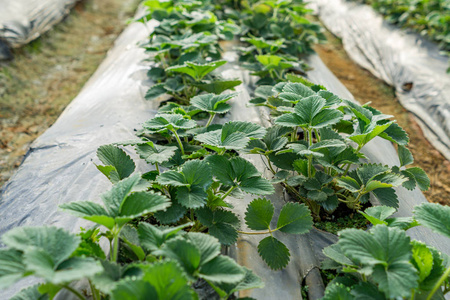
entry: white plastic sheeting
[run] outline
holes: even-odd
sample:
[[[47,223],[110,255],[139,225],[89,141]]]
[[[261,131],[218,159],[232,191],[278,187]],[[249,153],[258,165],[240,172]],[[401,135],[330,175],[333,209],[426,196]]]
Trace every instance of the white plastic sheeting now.
[[[79,0],[0,0],[0,60],[10,58],[10,54],[7,47],[17,47],[26,44],[35,39],[48,30],[56,23],[60,22],[69,12],[72,7]]]
[[[448,58],[440,54],[437,46],[415,33],[400,29],[387,23],[380,14],[373,10],[370,6],[344,0],[309,0],[324,24],[332,33],[342,39],[344,48],[353,60],[376,76],[395,88],[397,97],[403,106],[415,116],[426,137],[446,158],[450,160],[450,74],[445,73],[448,66]]]
[[[151,83],[145,79],[148,68],[142,61],[147,57],[137,43],[148,36],[149,30],[138,22],[130,25],[120,37],[106,59],[78,96],[71,103],[53,126],[35,141],[22,165],[5,187],[0,200],[0,235],[17,226],[55,225],[76,233],[80,226],[87,226],[91,223],[57,210],[59,205],[66,202],[86,200],[99,200],[99,195],[112,185],[96,168],[93,162],[96,158],[96,150],[100,145],[132,139],[134,135],[134,129],[139,129],[141,123],[154,116],[159,103],[144,100],[145,93]],[[336,240],[336,236],[313,229],[309,234],[299,236],[275,233],[276,237],[288,245],[291,251],[291,261],[287,268],[281,271],[271,271],[258,255],[257,246],[261,236],[243,236],[229,252],[240,263],[254,270],[265,282],[265,288],[247,291],[246,295],[262,300],[285,299],[301,299],[301,286],[304,280],[315,290],[312,299],[320,298],[323,288],[317,269],[323,256],[321,249]],[[244,84],[238,87],[239,96],[232,100],[232,110],[227,119],[245,120],[267,125],[268,113],[262,107],[252,108],[245,107],[252,93],[254,79],[237,65],[235,53],[226,53],[225,58],[230,61],[222,71],[223,77],[243,79]],[[309,72],[309,79],[323,84],[343,98],[352,99],[351,95],[316,56],[312,55],[307,62],[315,69]],[[388,141],[376,140],[365,147],[366,153],[375,160],[388,164],[398,164],[394,147]],[[410,192],[401,192],[399,216],[411,215],[411,206],[426,201],[421,192],[417,190]],[[450,243],[437,235],[417,229],[411,235],[437,247],[446,253],[450,253]],[[26,278],[8,290],[0,293],[0,299],[7,299],[23,287],[36,282]],[[250,195],[243,199],[233,200],[235,211],[243,217],[247,204],[253,199]],[[269,196],[278,212],[285,201],[283,191],[278,186],[275,194]],[[247,156],[260,170],[268,175],[260,156]],[[150,167],[138,159],[138,168],[142,173]],[[61,299],[72,299],[66,294],[57,298]]]

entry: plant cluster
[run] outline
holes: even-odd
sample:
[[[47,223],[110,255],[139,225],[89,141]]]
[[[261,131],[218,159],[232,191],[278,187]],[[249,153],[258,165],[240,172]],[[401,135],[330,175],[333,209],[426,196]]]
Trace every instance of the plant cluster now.
[[[412,29],[438,43],[439,47],[445,55],[450,55],[450,1],[446,0],[398,0],[394,1],[390,0],[357,0],[370,5],[376,10],[385,16],[387,21],[393,24]],[[447,71],[450,72],[450,67]]]
[[[44,283],[23,290],[14,299],[51,299],[63,288],[82,299],[90,295],[94,299],[198,299],[194,283],[205,282],[223,299],[231,298],[235,292],[264,286],[261,280],[250,270],[221,254],[221,247],[236,243],[239,235],[260,234],[265,236],[258,245],[258,252],[268,266],[276,270],[284,268],[290,261],[289,249],[276,237],[278,231],[289,234],[305,234],[312,228],[314,221],[343,207],[355,212],[373,195],[392,212],[399,204],[393,187],[428,189],[429,179],[420,168],[402,168],[414,162],[407,147],[408,136],[391,118],[366,104],[361,106],[345,100],[296,74],[299,56],[310,51],[310,44],[320,38],[320,30],[300,15],[307,13],[301,1],[204,1],[145,1],[149,12],[140,21],[152,19],[159,21],[144,47],[152,64],[147,76],[157,83],[145,94],[148,100],[160,100],[163,104],[154,117],[144,122],[135,139],[99,147],[97,154],[100,163],[96,167],[112,182],[112,188],[101,196],[102,203],[83,201],[64,204],[61,208],[77,216],[95,223],[95,227],[75,235],[53,227],[17,228],[4,235],[2,241],[8,247],[0,251],[0,288],[7,287],[19,279],[30,275],[42,278]],[[269,107],[273,125],[268,129],[250,122],[234,121],[218,124],[214,119],[231,111],[231,104],[237,93],[232,92],[242,81],[222,79],[216,71],[227,62],[221,59],[221,42],[241,37],[241,58],[260,79],[250,105]],[[400,165],[392,167],[367,162],[361,149],[377,136],[398,144]],[[240,230],[241,223],[228,197],[242,198],[245,193],[258,196],[247,207],[244,220],[250,231]],[[275,193],[273,184],[283,185],[295,201],[286,203],[276,216],[273,203],[263,196]],[[274,178],[264,178],[254,165],[241,154],[262,156]],[[127,153],[131,149],[150,166],[145,174],[136,173],[136,163]],[[73,281],[86,279],[91,288],[83,293],[73,287]],[[415,224],[407,220],[398,220],[391,223],[404,229]],[[100,246],[100,240],[109,241],[105,248]],[[109,259],[104,251],[109,245]],[[264,16],[265,27],[259,26]],[[379,221],[388,223],[386,216]]]
[[[340,275],[331,281],[328,285],[323,300],[346,299],[444,299],[444,295],[450,292],[450,257],[423,243],[410,239],[404,231],[418,225],[423,225],[444,236],[450,238],[450,228],[448,220],[450,213],[450,207],[444,207],[437,204],[426,203],[415,207],[413,218],[389,218],[396,210],[385,206],[371,207],[361,213],[375,226],[368,231],[353,229],[347,229],[339,232],[339,242],[322,250],[328,258],[323,264],[324,269],[338,270]]]

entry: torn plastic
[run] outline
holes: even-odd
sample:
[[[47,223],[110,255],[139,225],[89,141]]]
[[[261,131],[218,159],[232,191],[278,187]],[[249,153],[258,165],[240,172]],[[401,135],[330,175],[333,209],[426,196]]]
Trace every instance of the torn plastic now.
[[[445,73],[448,66],[448,57],[440,55],[438,46],[415,33],[400,29],[387,23],[380,14],[373,10],[370,6],[343,0],[309,0],[324,24],[332,33],[342,39],[344,48],[353,60],[376,76],[395,88],[396,94],[402,105],[415,116],[426,137],[434,147],[440,151],[446,158],[450,159],[450,85],[450,74]]]
[[[37,38],[43,33],[50,29],[53,25],[61,21],[67,15],[78,0],[0,0],[0,60],[12,58],[8,47],[18,47],[24,45]]]
[[[58,210],[58,205],[68,202],[86,200],[100,201],[98,196],[112,185],[95,167],[96,151],[100,145],[132,139],[134,135],[134,129],[139,129],[142,123],[155,115],[159,102],[143,100],[145,93],[151,83],[147,79],[146,72],[149,66],[142,64],[146,56],[137,43],[147,38],[149,30],[138,22],[130,25],[120,37],[106,59],[78,96],[71,103],[53,126],[34,142],[21,167],[5,186],[0,203],[0,235],[17,226],[31,226],[54,225],[76,233],[80,226],[91,226],[92,223]],[[321,250],[336,241],[336,236],[316,229],[305,235],[288,235],[281,232],[273,233],[291,250],[291,261],[285,270],[271,271],[258,255],[257,246],[261,236],[241,236],[236,246],[229,249],[230,254],[240,263],[250,268],[264,280],[266,286],[262,289],[256,289],[240,294],[263,300],[284,299],[302,299],[301,286],[305,282],[311,287],[309,299],[319,299],[323,294],[323,285],[317,269],[324,257]],[[268,111],[260,107],[246,107],[253,87],[254,78],[238,66],[235,53],[229,52],[224,57],[230,62],[221,72],[222,76],[229,78],[241,78],[245,83],[236,88],[240,93],[238,97],[232,100],[232,109],[227,119],[252,121],[268,126]],[[352,99],[351,95],[323,64],[316,55],[309,57],[308,63],[315,69],[309,72],[310,80],[321,83],[343,98]],[[366,154],[377,161],[387,164],[398,164],[394,147],[383,139],[365,145]],[[400,194],[400,216],[411,216],[410,206],[426,201],[421,192],[417,190]],[[418,229],[411,234],[449,254],[450,242],[445,242],[443,237]],[[35,283],[32,278],[27,278],[8,290],[0,292],[0,299],[7,299],[25,286]],[[243,218],[247,205],[253,198],[249,194],[243,199],[232,200],[237,212]],[[272,200],[278,213],[285,201],[283,190],[278,186],[275,194],[268,197]],[[254,163],[268,177],[268,171],[259,155],[245,156]],[[151,167],[136,158],[138,171],[145,172]],[[57,299],[73,299],[68,295],[60,294]]]

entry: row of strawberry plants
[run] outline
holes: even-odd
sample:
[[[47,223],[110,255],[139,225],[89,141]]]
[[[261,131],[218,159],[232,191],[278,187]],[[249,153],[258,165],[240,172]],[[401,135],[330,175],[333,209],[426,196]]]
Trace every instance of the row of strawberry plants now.
[[[100,147],[98,157],[105,164],[97,167],[114,183],[113,188],[102,196],[104,206],[91,202],[77,202],[64,205],[64,209],[107,228],[103,233],[97,228],[81,233],[81,239],[57,229],[17,229],[4,236],[4,243],[9,246],[8,253],[16,262],[25,258],[18,271],[8,273],[9,282],[31,274],[43,277],[48,283],[23,292],[54,295],[63,287],[81,295],[68,284],[80,278],[89,278],[92,296],[97,299],[109,295],[114,299],[136,299],[141,295],[168,300],[182,294],[187,299],[195,296],[190,284],[201,278],[207,281],[223,299],[236,291],[261,286],[261,281],[249,270],[239,266],[230,259],[219,255],[219,245],[229,245],[236,242],[238,234],[266,234],[258,247],[261,256],[272,269],[284,268],[289,261],[289,250],[271,234],[277,230],[294,234],[306,233],[313,225],[307,205],[318,219],[321,213],[331,213],[342,202],[354,209],[372,193],[392,206],[397,204],[390,187],[397,185],[427,187],[426,176],[420,170],[408,171],[377,165],[364,164],[355,171],[349,171],[351,163],[358,166],[362,147],[377,135],[397,142],[405,138],[404,133],[384,115],[369,107],[359,107],[298,76],[272,71],[274,64],[264,65],[257,75],[263,75],[260,83],[278,82],[288,78],[293,82],[281,82],[273,86],[261,85],[255,92],[258,97],[251,103],[270,107],[277,125],[267,129],[253,123],[233,121],[221,125],[213,124],[214,116],[227,113],[231,108],[227,102],[236,95],[221,93],[241,83],[237,80],[223,80],[211,72],[226,62],[219,60],[217,41],[235,35],[261,9],[227,10],[233,15],[240,14],[241,26],[230,20],[220,22],[209,9],[211,3],[147,1],[152,17],[161,21],[145,48],[152,53],[155,63],[148,75],[160,83],[148,90],[147,98],[168,94],[175,100],[160,108],[158,115],[145,123],[136,140]],[[247,226],[256,232],[240,232],[239,220],[226,200],[228,196],[239,197],[245,192],[257,195],[272,194],[274,182],[282,182],[297,199],[305,204],[287,203],[279,214],[276,229],[270,226],[274,213],[274,206],[265,198],[256,199],[248,206],[245,219]],[[262,177],[250,162],[240,157],[239,151],[264,155],[274,175],[272,182]],[[142,175],[134,174],[135,164],[121,146],[133,146],[140,157],[156,169]],[[265,57],[294,61],[288,54],[258,47],[254,45],[259,63]],[[76,241],[58,257],[52,241],[66,236]],[[35,265],[45,254],[52,259],[53,274]],[[270,10],[272,20],[289,15],[289,5]],[[109,262],[98,245],[101,236],[110,240],[110,258]],[[400,142],[400,159],[405,165],[413,161],[410,154]],[[42,256],[34,262],[26,257],[35,255],[35,250],[39,250]],[[374,190],[388,190],[383,197]],[[279,51],[286,47],[278,40]],[[33,235],[46,237],[33,241]],[[255,40],[259,38],[249,37],[243,41]],[[348,140],[358,143],[355,148]],[[202,90],[210,93],[197,95]],[[273,165],[281,170],[276,172]]]

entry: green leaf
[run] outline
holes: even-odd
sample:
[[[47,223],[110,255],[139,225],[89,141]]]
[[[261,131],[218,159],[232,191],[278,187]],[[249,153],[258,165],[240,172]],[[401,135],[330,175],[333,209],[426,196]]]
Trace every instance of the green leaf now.
[[[392,207],[384,206],[373,206],[375,207],[370,207],[365,210],[365,212],[358,211],[360,212],[364,217],[374,225],[382,224],[386,225],[388,224],[385,220],[396,212],[396,209]]]
[[[361,188],[360,184],[354,179],[349,176],[345,176],[338,178],[336,181],[338,186],[345,188],[350,191],[353,192],[358,192]]]
[[[408,165],[413,163],[414,161],[413,157],[411,153],[405,146],[399,145],[398,148],[398,153],[400,162],[400,166],[403,166]]]
[[[191,62],[187,62],[183,65],[179,65],[170,67],[166,69],[166,72],[175,72],[187,74],[193,78],[197,81],[201,81],[205,76],[219,67],[225,64],[228,61],[223,60],[219,60],[204,64],[199,64]]]
[[[155,226],[145,222],[141,222],[138,226],[138,234],[140,243],[144,249],[150,251],[154,251],[159,249],[165,242],[165,241],[174,237],[184,228],[193,225],[193,223],[187,223],[176,227],[158,228]]]
[[[381,292],[379,290],[376,285],[366,282],[360,282],[359,284],[352,286],[352,290],[351,293],[355,298],[355,299],[376,300],[386,300],[386,299],[385,295]]]
[[[211,169],[208,163],[204,161],[196,160],[192,160],[185,163],[182,167],[182,172],[186,180],[186,182],[192,186],[196,185],[201,187],[206,188],[210,186],[212,182],[212,176]]]
[[[14,249],[0,249],[0,289],[4,289],[8,287],[17,281],[24,276],[26,271],[25,266],[23,262],[22,252]]]
[[[278,270],[282,269],[288,265],[290,258],[290,254],[288,249],[282,242],[271,236],[269,236],[260,241],[258,248],[258,252],[263,260],[265,261],[270,268],[274,270]]]
[[[359,145],[361,147],[363,146],[376,137],[381,135],[392,123],[385,123],[387,124],[369,126],[361,133],[355,133],[348,138],[353,141]]]
[[[380,175],[389,171],[389,167],[388,166],[384,166],[380,164],[364,164],[356,170],[356,172],[359,178],[364,185],[366,185],[369,181],[375,177],[375,176]]]
[[[404,146],[408,144],[409,140],[409,138],[406,132],[396,123],[391,123],[389,127],[382,132],[382,133],[378,135],[383,138],[399,145],[403,145]]]
[[[139,156],[147,162],[153,164],[157,163],[160,164],[167,161],[174,156],[176,151],[178,148],[174,146],[165,146],[154,144],[151,142],[146,142],[148,143],[136,145],[136,151]]]
[[[145,98],[147,100],[152,100],[157,98],[167,93],[167,91],[165,88],[163,83],[159,84],[156,84],[151,87],[146,93]]]
[[[429,228],[438,233],[450,238],[450,207],[432,203],[424,203],[414,208],[414,218],[422,225]]]
[[[164,261],[160,262],[157,262],[144,269],[142,280],[151,284],[155,289],[159,299],[168,299],[187,300],[196,299],[193,291],[191,288],[183,271],[175,261]],[[153,299],[155,298],[148,297],[147,299]]]
[[[189,186],[189,183],[187,183],[184,174],[176,171],[169,170],[159,175],[156,179],[157,182],[162,185],[183,186]]]
[[[264,137],[266,133],[266,129],[263,127],[257,124],[251,122],[239,121],[232,121],[225,123],[222,128],[222,138],[231,134],[232,133],[239,132],[243,133],[246,137],[251,138],[259,139]]]
[[[122,203],[119,214],[120,217],[134,218],[153,212],[163,210],[170,206],[171,203],[169,199],[163,195],[152,192],[135,192],[126,198]]]
[[[167,129],[171,130],[184,129],[189,129],[193,128],[198,124],[193,120],[185,119],[183,115],[179,114],[160,114],[142,124],[144,128],[152,130],[160,130]]]
[[[303,234],[308,232],[312,229],[313,225],[313,221],[310,210],[303,204],[295,203],[290,202],[285,204],[281,210],[277,223],[277,227],[281,231],[286,233],[297,234]]]
[[[221,251],[221,246],[219,242],[215,237],[205,234],[197,232],[191,232],[186,235],[186,238],[193,242],[197,246],[200,251],[201,255],[201,259],[202,265],[210,261],[219,255]]]
[[[419,188],[423,191],[427,191],[430,186],[430,180],[425,172],[421,168],[417,167],[411,167],[413,168],[408,168],[407,171],[408,172],[413,175]]]
[[[425,244],[421,243],[417,241],[413,241],[412,244],[413,247],[412,252],[412,256],[413,262],[419,272],[419,280],[422,281],[426,279],[430,274],[432,270],[433,266],[433,257],[432,253]]]
[[[218,95],[225,91],[229,89],[234,90],[234,88],[242,83],[242,81],[238,80],[214,80],[214,81],[207,83],[196,83],[193,85],[204,91],[208,93],[213,93],[217,95]]]
[[[329,285],[328,285],[325,291],[325,296],[321,299],[324,300],[354,300],[355,298],[351,295],[350,290],[351,289],[347,287],[342,284],[331,284]]]
[[[60,205],[61,209],[70,211],[70,213],[74,215],[107,227],[108,229],[112,229],[115,224],[114,217],[109,216],[109,213],[100,205],[96,203],[85,201],[76,201],[78,202],[73,202]]]
[[[256,275],[249,269],[245,267],[240,267],[244,270],[245,274],[243,279],[237,283],[229,284],[230,283],[225,283],[217,284],[219,288],[223,291],[228,295],[230,295],[236,292],[242,291],[245,290],[264,287],[264,283],[261,279],[261,278]]]
[[[114,171],[109,172],[108,178],[110,179],[112,183],[116,183],[121,180],[129,176],[134,172],[135,168],[135,164],[133,160],[121,149],[113,145],[102,145],[97,150],[97,155],[101,162],[107,166],[114,166]]]
[[[228,135],[224,135],[221,129],[199,134],[194,137],[194,139],[206,145],[218,148],[238,150],[243,149],[248,145],[249,139],[244,133],[238,132],[228,133]]]
[[[152,253],[156,256],[162,255],[167,258],[173,259],[179,262],[182,267],[189,277],[193,279],[194,273],[199,268],[201,260],[201,255],[200,251],[193,242],[186,240],[181,237],[175,237],[165,242],[161,248],[161,249],[155,251]]]
[[[140,174],[135,174],[113,185],[113,186],[110,190],[102,194],[101,197],[104,203],[109,216],[113,217],[118,215],[121,206],[126,197],[137,187],[141,180]],[[61,208],[67,208],[66,205],[62,205]]]
[[[198,275],[199,277],[211,282],[216,283],[237,283],[243,279],[245,274],[245,270],[241,267],[232,259],[226,256],[219,255],[210,261],[206,263],[201,265]]]
[[[270,224],[274,213],[274,207],[270,200],[263,198],[259,198],[253,200],[247,207],[245,215],[245,220],[248,227],[253,230],[266,230],[270,228]]]
[[[416,274],[414,266],[410,263],[412,246],[410,244],[410,238],[406,236],[405,232],[397,228],[390,228],[384,225],[376,225],[370,232],[354,229],[348,229],[341,231],[340,235],[339,244],[347,256],[351,259],[364,265],[371,266],[373,271],[372,276],[373,280],[379,285],[380,290],[384,292],[389,298],[404,297],[409,297],[412,289],[417,286],[418,275]]]
[[[204,94],[196,96],[191,99],[191,105],[192,105],[210,113],[217,113],[222,114],[228,112],[231,108],[230,104],[225,103],[237,95],[237,93],[233,93],[231,94],[216,95],[214,94]]]
[[[355,263],[345,255],[339,243],[337,243],[329,246],[323,249],[323,253],[328,257],[340,264],[347,266],[349,266],[356,267]]]
[[[60,228],[52,227],[16,227],[3,235],[2,240],[4,244],[11,248],[18,250],[27,252],[30,248],[32,253],[34,249],[40,249],[49,255],[53,263],[57,265],[69,257],[77,248],[81,241],[79,237],[69,233]]]
[[[155,288],[149,283],[141,279],[131,278],[122,280],[117,284],[115,288],[111,294],[111,300],[140,300],[153,299],[157,300],[161,298],[159,298]]]
[[[221,209],[217,209],[213,211],[207,207],[196,210],[196,215],[201,224],[208,227],[209,234],[215,237],[219,240],[221,244],[228,245],[234,244],[237,240],[238,235],[237,230],[239,229],[240,223],[239,218],[233,213],[229,211]]]
[[[376,197],[379,201],[381,205],[389,206],[394,208],[398,208],[399,207],[398,202],[398,198],[396,193],[394,189],[392,188],[384,188],[380,189],[377,189],[372,191],[372,192]]]
[[[295,82],[297,83],[287,83],[283,88],[283,92],[288,92],[299,95],[300,96],[303,98],[316,95],[316,93],[311,89],[305,85],[299,82]]]
[[[189,188],[187,187],[179,187],[176,192],[178,203],[187,208],[191,208],[195,209],[196,208],[203,207],[206,203],[208,196],[206,192],[203,187],[197,186],[193,186]]]
[[[11,296],[10,300],[47,300],[50,298],[46,295],[44,295],[39,292],[39,289],[40,285],[35,285],[28,287],[21,290],[16,294],[12,297]]]

